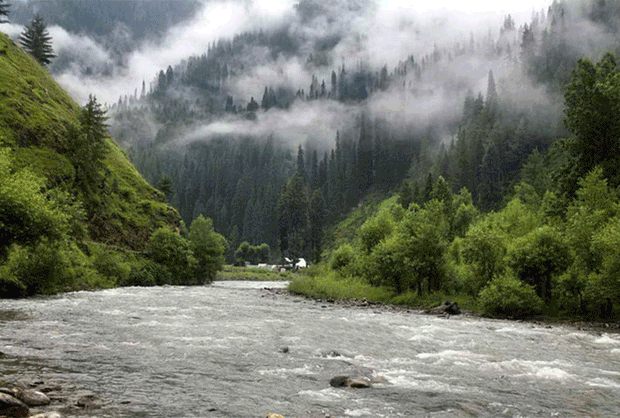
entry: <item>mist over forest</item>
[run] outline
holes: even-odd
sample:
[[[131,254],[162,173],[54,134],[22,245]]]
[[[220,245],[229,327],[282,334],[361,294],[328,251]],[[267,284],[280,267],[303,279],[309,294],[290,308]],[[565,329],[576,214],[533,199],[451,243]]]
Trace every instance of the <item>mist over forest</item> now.
[[[169,197],[187,223],[201,214],[213,218],[214,226],[236,246],[242,241],[265,242],[284,251],[276,209],[294,174],[301,174],[307,205],[318,190],[326,225],[332,224],[374,192],[386,196],[404,187],[420,194],[429,180],[443,176],[455,192],[466,186],[482,210],[499,209],[533,150],[543,152],[566,133],[563,123],[563,90],[579,57],[599,58],[605,51],[618,51],[617,29],[620,9],[616,1],[571,0],[547,2],[525,13],[464,13],[447,9],[431,11],[371,0],[330,1],[308,0],[275,3],[268,7],[261,1],[43,1],[14,1],[10,23],[2,26],[14,38],[35,11],[45,16],[58,58],[49,66],[53,76],[81,103],[94,93],[107,106],[111,134],[127,151],[140,171],[153,185],[167,178],[174,185]]]

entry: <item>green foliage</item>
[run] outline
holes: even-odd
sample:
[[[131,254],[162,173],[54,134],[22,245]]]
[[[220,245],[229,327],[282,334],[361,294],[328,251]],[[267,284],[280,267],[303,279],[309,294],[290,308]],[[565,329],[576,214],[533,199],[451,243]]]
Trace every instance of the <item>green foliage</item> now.
[[[588,276],[584,292],[584,297],[585,301],[588,305],[590,311],[598,313],[603,317],[608,318],[612,316],[615,303],[620,300],[620,217],[616,216],[594,234],[591,240],[591,253],[595,256],[597,268]]]
[[[67,155],[75,167],[76,175],[75,179],[78,187],[82,190],[85,196],[88,197],[94,194],[92,189],[100,186],[102,179],[102,171],[104,167],[104,161],[109,148],[106,142],[107,134],[105,121],[108,120],[100,103],[98,103],[95,97],[91,95],[88,102],[81,111],[78,118],[79,122],[79,128],[71,127],[68,134]]]
[[[165,176],[160,178],[157,182],[156,186],[166,197],[168,200],[174,193],[174,186],[173,182],[171,178],[167,176]]]
[[[617,195],[609,189],[601,169],[597,168],[579,182],[580,188],[576,193],[576,197],[568,209],[566,216],[566,233],[569,244],[575,253],[577,266],[584,271],[593,271],[598,267],[597,254],[592,251],[592,238],[596,232],[606,224],[618,211]]]
[[[620,121],[617,116],[620,111],[620,76],[614,56],[607,52],[596,65],[586,58],[580,59],[564,92],[565,112],[564,124],[574,136],[566,144],[569,160],[556,175],[560,182],[561,192],[572,196],[577,186],[577,180],[598,165],[603,169],[604,176],[610,180],[613,186],[620,184],[620,176],[617,171],[620,152]]]
[[[496,277],[480,292],[479,304],[484,312],[491,315],[504,316],[516,318],[522,318],[529,317],[542,312],[543,306],[543,302],[536,294],[535,290],[530,286],[517,279],[509,274],[504,274]]]
[[[503,273],[504,269],[503,259],[506,253],[506,237],[504,233],[495,229],[487,222],[480,222],[469,229],[466,235],[459,243],[460,257],[466,266],[464,270],[464,285],[469,294],[475,296],[497,275]]]
[[[217,273],[216,280],[241,280],[264,281],[273,281],[290,280],[294,273],[287,270],[282,272],[276,269],[251,267],[242,267],[229,265],[225,265],[222,270]]]
[[[0,294],[1,297],[17,297],[32,296],[36,294],[51,294],[81,287],[90,288],[92,283],[96,283],[101,278],[97,271],[91,266],[86,256],[72,243],[64,241],[58,242],[53,242],[42,240],[35,245],[28,247],[14,245],[9,252],[5,266],[0,267],[0,274],[3,278],[2,285],[8,293]]]
[[[264,243],[258,246],[251,246],[247,241],[243,241],[245,242],[241,243],[235,253],[235,257],[236,263],[240,264],[244,264],[246,262],[251,264],[268,263],[271,255],[271,250],[268,244]]]
[[[507,263],[512,269],[520,280],[530,285],[536,290],[536,294],[546,303],[550,302],[552,294],[552,281],[558,275],[563,273],[573,263],[569,248],[558,231],[549,226],[543,226],[522,237],[515,239],[511,244],[507,257]]]
[[[203,284],[214,280],[218,271],[221,270],[224,262],[224,255],[226,247],[226,242],[224,237],[214,231],[211,219],[200,216],[194,220],[190,226],[189,234],[190,246],[192,252],[197,261],[196,273],[195,276],[198,284]]]
[[[358,236],[361,242],[362,249],[366,254],[370,254],[376,245],[391,234],[394,228],[394,221],[389,207],[382,206],[378,213],[374,216],[368,219],[360,228],[358,232]]]
[[[48,32],[43,18],[38,14],[36,14],[31,22],[25,26],[24,31],[20,34],[19,39],[20,43],[26,52],[30,53],[42,66],[48,65],[55,56],[51,43],[51,37]]]
[[[113,287],[125,283],[129,280],[129,275],[132,269],[132,265],[136,261],[130,259],[121,251],[117,249],[107,248],[106,246],[94,243],[90,243],[88,247],[91,262],[93,267],[101,275],[103,280],[99,282],[99,287]]]
[[[44,238],[51,240],[61,240],[67,232],[68,216],[57,208],[53,200],[41,192],[44,185],[44,180],[34,175],[27,169],[22,169],[15,172],[11,170],[11,165],[10,151],[5,148],[0,150],[0,260],[2,259],[11,244],[32,245]]]
[[[369,267],[367,272],[370,282],[394,287],[400,293],[410,290],[415,290],[419,293],[437,291],[441,289],[446,279],[445,256],[449,226],[445,218],[443,203],[436,200],[430,200],[422,211],[411,208],[406,212],[395,233],[380,242],[369,257]]]
[[[338,300],[355,299],[377,302],[388,302],[394,294],[392,290],[384,287],[376,287],[371,285],[363,279],[356,277],[341,277],[332,272],[315,269],[307,274],[303,273],[295,275],[288,287],[291,292],[297,294],[302,294],[317,298]]]
[[[356,258],[356,253],[353,247],[349,244],[343,244],[334,251],[331,256],[330,261],[330,268],[334,270],[342,273],[346,273],[351,265],[353,264]]]
[[[308,207],[305,195],[304,184],[304,180],[300,173],[296,173],[288,183],[281,193],[277,208],[278,218],[278,225],[280,233],[280,250],[283,255],[289,255],[297,257],[303,254],[305,249],[308,231]]]
[[[121,286],[140,286],[147,287],[165,284],[167,282],[169,273],[166,268],[153,261],[147,260],[143,260],[143,261],[132,264],[131,269],[126,279],[117,283]]]
[[[185,285],[194,284],[194,273],[198,263],[193,254],[190,247],[190,242],[168,228],[162,227],[155,231],[150,238],[147,249],[150,259],[160,265],[160,271],[155,279],[158,284],[166,283],[176,285]]]

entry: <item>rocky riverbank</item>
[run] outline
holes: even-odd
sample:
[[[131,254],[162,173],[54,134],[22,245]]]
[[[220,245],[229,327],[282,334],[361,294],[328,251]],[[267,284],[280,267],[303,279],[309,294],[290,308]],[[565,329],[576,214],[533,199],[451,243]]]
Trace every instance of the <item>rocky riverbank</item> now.
[[[540,316],[527,319],[499,318],[493,318],[485,316],[475,311],[459,309],[460,313],[456,314],[446,310],[447,305],[432,307],[417,307],[383,304],[365,300],[355,299],[338,300],[328,299],[317,299],[307,296],[295,294],[284,288],[264,288],[265,296],[282,297],[292,297],[309,300],[313,301],[325,308],[332,306],[352,307],[370,309],[378,313],[385,312],[397,312],[403,314],[422,314],[433,315],[446,318],[465,318],[470,317],[483,318],[491,320],[500,319],[514,320],[520,322],[526,322],[537,326],[550,327],[557,326],[570,327],[577,330],[601,333],[609,333],[620,334],[620,321],[591,320],[576,318],[561,318],[546,316]]]
[[[79,412],[83,417],[85,412],[96,410],[104,406],[104,401],[96,395],[82,392],[73,386],[53,381],[44,381],[36,380],[20,380],[9,382],[0,380],[0,416],[13,417],[48,418],[60,418],[64,415]]]

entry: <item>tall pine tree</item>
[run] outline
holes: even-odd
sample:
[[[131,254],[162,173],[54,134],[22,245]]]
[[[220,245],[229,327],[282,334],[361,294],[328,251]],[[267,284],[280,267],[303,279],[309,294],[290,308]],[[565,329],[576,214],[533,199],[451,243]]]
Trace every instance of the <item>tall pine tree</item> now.
[[[0,0],[0,23],[8,23],[9,4],[4,0]]]
[[[51,37],[48,32],[44,20],[40,15],[36,14],[31,23],[25,26],[24,30],[19,37],[19,41],[25,51],[29,53],[43,66],[48,65],[55,56],[51,43]]]

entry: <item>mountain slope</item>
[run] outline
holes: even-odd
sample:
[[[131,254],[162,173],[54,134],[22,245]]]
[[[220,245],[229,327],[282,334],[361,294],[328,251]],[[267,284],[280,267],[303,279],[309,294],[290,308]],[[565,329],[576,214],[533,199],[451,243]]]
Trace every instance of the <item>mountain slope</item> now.
[[[135,250],[143,249],[152,231],[159,226],[180,227],[180,219],[175,209],[166,204],[163,194],[152,187],[142,178],[115,142],[108,137],[106,141],[107,154],[103,160],[101,182],[86,190],[76,188],[75,168],[67,153],[71,145],[69,141],[71,131],[79,128],[79,117],[81,109],[44,69],[5,35],[0,32],[0,147],[11,148],[14,169],[26,167],[35,174],[44,177],[48,188],[59,188],[73,196],[86,210],[85,226],[87,231],[87,239]]]

